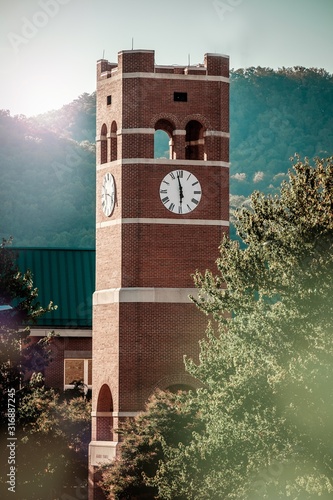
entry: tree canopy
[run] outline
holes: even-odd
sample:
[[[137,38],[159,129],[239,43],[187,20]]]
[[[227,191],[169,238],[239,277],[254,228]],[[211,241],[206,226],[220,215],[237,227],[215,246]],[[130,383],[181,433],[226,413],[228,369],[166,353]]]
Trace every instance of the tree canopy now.
[[[333,350],[333,308],[331,299],[333,270],[333,157],[316,161],[314,167],[296,157],[288,182],[283,182],[279,196],[266,195],[256,192],[252,195],[250,207],[238,210],[235,215],[237,231],[246,246],[226,239],[221,244],[217,275],[211,271],[194,275],[200,296],[195,301],[201,310],[214,318],[201,345],[200,363],[196,364],[187,359],[187,370],[205,386],[197,392],[197,401],[205,427],[204,433],[193,434],[191,443],[186,446],[168,447],[165,451],[169,458],[159,469],[153,482],[158,487],[161,498],[177,498],[181,494],[188,499],[270,499],[286,498],[297,499],[330,498],[333,492],[332,435],[333,398],[331,394]]]
[[[52,302],[44,308],[38,301],[38,290],[34,287],[32,273],[28,270],[24,273],[20,272],[15,261],[15,254],[9,247],[10,241],[3,240],[0,246],[0,305],[11,307],[0,312],[0,386],[2,395],[1,400],[8,388],[18,389],[30,373],[42,371],[48,361],[48,342],[51,336],[33,346],[30,342],[30,326],[34,324],[37,318],[55,308]]]
[[[75,393],[63,394],[44,386],[43,371],[50,360],[49,345],[53,337],[52,332],[35,343],[30,336],[30,328],[38,317],[52,310],[55,306],[51,303],[44,308],[38,301],[38,291],[34,286],[30,271],[23,273],[18,270],[14,251],[8,246],[9,242],[3,241],[0,247],[0,305],[5,307],[0,309],[0,443],[5,458],[0,474],[1,498],[9,498],[12,493],[21,499],[65,498],[68,491],[68,497],[86,494],[86,470],[88,441],[90,437],[90,423],[91,407],[90,402],[82,395],[77,398]],[[15,479],[8,483],[10,470]]]
[[[169,446],[175,446],[179,443],[188,443],[193,432],[200,432],[202,424],[197,415],[197,408],[180,390],[177,394],[158,390],[147,402],[145,410],[133,419],[128,419],[117,431],[121,437],[121,444],[119,457],[111,463],[107,463],[101,466],[102,478],[102,487],[107,498],[111,500],[120,499],[138,499],[156,498],[158,490],[156,486],[149,483],[149,479],[154,477],[159,463],[164,463],[165,457],[163,450],[163,443]]]
[[[157,465],[155,475],[145,478],[146,484],[157,489],[157,498],[172,500],[179,499],[268,500],[289,498],[295,500],[330,499],[333,491],[332,435],[333,399],[332,393],[333,329],[333,307],[331,298],[333,270],[333,157],[315,161],[314,165],[295,157],[287,180],[282,183],[279,194],[270,195],[254,192],[249,206],[237,210],[235,214],[236,227],[242,243],[225,238],[222,242],[216,270],[194,274],[199,296],[193,301],[209,319],[206,337],[201,341],[199,363],[186,359],[186,368],[203,386],[194,393],[190,393],[182,400],[193,408],[197,427],[185,441],[169,442],[159,435],[163,457]]]

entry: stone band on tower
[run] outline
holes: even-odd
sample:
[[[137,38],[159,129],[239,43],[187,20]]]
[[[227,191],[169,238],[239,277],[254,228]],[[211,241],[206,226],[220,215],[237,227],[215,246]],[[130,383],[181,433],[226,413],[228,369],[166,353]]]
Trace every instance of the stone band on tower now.
[[[96,150],[97,159],[96,254],[96,289],[93,300],[93,390],[92,441],[90,445],[90,465],[92,473],[97,464],[115,455],[118,438],[115,432],[122,418],[133,416],[139,411],[156,388],[169,389],[196,387],[196,382],[184,371],[183,354],[197,359],[199,350],[198,341],[204,337],[207,320],[187,298],[195,292],[191,275],[197,270],[214,269],[218,247],[229,225],[229,57],[215,54],[205,54],[204,63],[197,66],[155,66],[155,52],[150,50],[132,50],[119,52],[117,65],[103,59],[97,62],[97,127]],[[154,133],[163,129],[169,136],[169,158],[154,158]],[[98,493],[91,488],[89,498],[98,498]]]

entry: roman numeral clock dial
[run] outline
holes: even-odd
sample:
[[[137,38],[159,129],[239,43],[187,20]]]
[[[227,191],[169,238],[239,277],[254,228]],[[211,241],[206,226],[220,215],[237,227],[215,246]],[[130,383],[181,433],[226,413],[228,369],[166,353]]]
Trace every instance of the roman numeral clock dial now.
[[[165,176],[160,185],[160,199],[165,208],[176,214],[186,214],[192,212],[200,203],[202,192],[200,183],[195,175],[185,170],[174,170]]]
[[[104,175],[103,179],[101,197],[102,209],[104,213],[107,217],[110,217],[113,211],[115,203],[115,184],[114,177],[109,172]]]

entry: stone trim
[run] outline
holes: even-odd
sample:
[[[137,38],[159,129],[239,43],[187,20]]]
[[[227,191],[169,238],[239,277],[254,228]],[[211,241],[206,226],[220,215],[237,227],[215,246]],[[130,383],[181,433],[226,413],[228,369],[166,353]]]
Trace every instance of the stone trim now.
[[[93,417],[112,417],[113,415],[113,413],[111,412],[93,411],[91,413],[92,418]]]
[[[121,130],[117,131],[117,135],[128,134],[153,134],[155,133],[155,129],[153,128],[129,128],[125,129],[119,129]]]
[[[217,220],[195,219],[188,219],[182,218],[178,219],[160,218],[124,218],[122,219],[117,219],[105,221],[96,224],[97,229],[105,227],[117,225],[122,224],[160,224],[177,225],[181,225],[218,226],[229,227],[229,222],[224,220]]]
[[[140,412],[136,411],[132,412],[128,411],[124,412],[120,411],[121,412],[112,412],[112,416],[115,417],[119,417],[119,418],[123,417],[124,418],[129,417],[133,417],[137,416]]]
[[[168,165],[171,167],[184,166],[195,167],[193,166],[214,167],[230,168],[230,162],[221,161],[199,160],[171,159],[139,158],[126,158],[121,160],[116,160],[112,162],[103,163],[96,166],[97,171],[109,168],[111,166],[117,166],[132,164],[143,164]]]
[[[197,288],[146,288],[134,287],[132,288],[114,288],[103,290],[95,291],[93,295],[93,306],[113,303],[184,303],[190,304],[192,303],[188,295],[197,295]]]
[[[133,73],[121,73],[118,75],[111,77],[115,80],[119,78],[120,79],[142,78],[147,79],[157,79],[180,80],[184,81],[189,80],[195,80],[223,82],[229,84],[231,78],[227,77],[202,74],[203,75],[184,74],[162,73],[135,72]]]
[[[204,137],[209,137],[209,136],[213,137],[217,137],[230,138],[230,133],[228,132],[219,131],[211,130],[206,130],[203,134]]]

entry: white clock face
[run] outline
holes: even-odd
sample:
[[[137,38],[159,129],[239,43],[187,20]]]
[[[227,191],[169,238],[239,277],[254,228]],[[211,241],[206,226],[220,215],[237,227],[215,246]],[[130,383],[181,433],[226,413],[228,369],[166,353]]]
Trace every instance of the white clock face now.
[[[198,205],[200,201],[202,193],[201,186],[195,175],[185,170],[174,170],[165,176],[160,185],[160,199],[164,206],[170,211],[177,214],[185,214],[193,211]]]
[[[106,173],[103,178],[102,191],[101,199],[102,203],[102,208],[105,215],[109,217],[112,213],[114,208],[115,200],[115,183],[114,178],[111,173]]]

